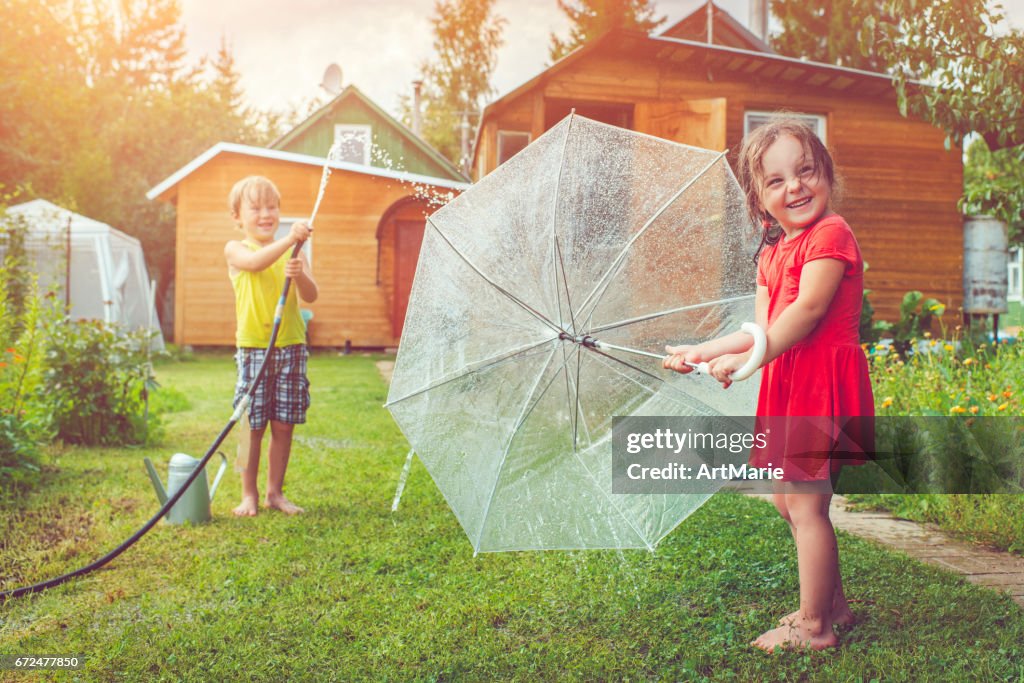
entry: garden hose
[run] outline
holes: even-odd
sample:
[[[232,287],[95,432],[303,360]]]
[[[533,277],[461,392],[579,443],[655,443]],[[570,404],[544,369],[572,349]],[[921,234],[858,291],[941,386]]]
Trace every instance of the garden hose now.
[[[210,459],[216,452],[235,425],[244,414],[254,394],[265,374],[267,365],[276,342],[282,320],[284,307],[291,284],[291,277],[286,277],[281,295],[278,303],[267,349],[256,375],[228,422],[208,449],[198,465],[185,482],[173,495],[169,495],[168,499],[156,514],[129,538],[102,557],[88,565],[76,570],[43,582],[6,591],[0,593],[0,604],[26,594],[40,592],[85,575],[107,564],[134,544],[156,525],[182,496],[200,474],[205,475],[205,467]],[[296,258],[304,243],[299,241],[292,250],[291,258]]]

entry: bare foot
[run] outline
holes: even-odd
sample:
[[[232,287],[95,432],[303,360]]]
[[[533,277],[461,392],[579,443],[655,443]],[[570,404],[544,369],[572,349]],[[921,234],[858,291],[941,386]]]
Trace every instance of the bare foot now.
[[[773,652],[776,648],[789,649],[797,649],[806,648],[814,650],[819,650],[838,646],[839,642],[831,627],[814,628],[805,619],[791,624],[784,625],[764,633],[750,644],[768,652]]]
[[[244,496],[240,505],[233,509],[233,513],[237,516],[256,516],[258,511],[257,496]]]
[[[268,494],[264,501],[266,508],[276,509],[288,515],[294,515],[303,513],[304,509],[289,501],[283,494],[273,495]]]
[[[850,609],[848,605],[838,608],[833,607],[831,618],[832,625],[847,626],[856,623],[856,617]],[[794,623],[799,616],[799,609],[777,620],[780,626]]]

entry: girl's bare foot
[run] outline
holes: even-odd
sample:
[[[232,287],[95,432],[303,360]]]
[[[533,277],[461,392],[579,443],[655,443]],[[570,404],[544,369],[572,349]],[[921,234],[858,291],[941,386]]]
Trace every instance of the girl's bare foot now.
[[[841,608],[834,608],[831,617],[831,622],[833,625],[846,626],[853,625],[856,621],[856,617],[847,604]],[[777,620],[780,626],[794,623],[799,616],[799,609]]]
[[[258,511],[257,496],[244,496],[240,505],[233,509],[233,513],[237,516],[256,516]]]
[[[265,506],[272,509],[276,509],[288,515],[294,515],[303,513],[304,509],[291,502],[282,494],[272,495],[268,494],[264,501]]]
[[[813,624],[807,620],[798,620],[793,623],[784,625],[764,633],[750,644],[768,652],[773,652],[776,648],[789,649],[798,649],[805,648],[815,650],[819,650],[838,646],[838,639],[830,626],[824,626],[821,622]]]

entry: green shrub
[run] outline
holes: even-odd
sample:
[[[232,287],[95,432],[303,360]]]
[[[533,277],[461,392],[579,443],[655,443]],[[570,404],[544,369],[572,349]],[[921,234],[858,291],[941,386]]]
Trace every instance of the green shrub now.
[[[24,234],[19,225],[0,215],[0,250],[3,254],[3,261],[0,265],[0,492],[33,482],[38,471],[38,442],[49,438],[49,415],[44,406],[34,399],[41,383],[45,344],[44,325],[56,315],[52,296],[41,296],[37,284],[26,265]]]
[[[46,400],[50,405],[57,436],[67,442],[86,445],[117,445],[140,444],[154,440],[155,416],[147,416],[147,392],[154,387],[146,352],[149,342],[149,332],[129,333],[116,326],[94,320],[64,321],[51,327],[44,379]]]

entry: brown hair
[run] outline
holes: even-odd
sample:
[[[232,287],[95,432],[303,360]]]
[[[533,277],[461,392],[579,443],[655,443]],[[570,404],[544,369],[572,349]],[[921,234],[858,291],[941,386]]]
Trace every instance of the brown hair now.
[[[232,217],[238,218],[240,211],[242,199],[245,198],[259,202],[271,200],[279,206],[281,198],[278,190],[274,183],[264,176],[249,176],[240,180],[234,185],[229,194],[228,203]]]
[[[751,132],[743,140],[738,159],[738,180],[744,192],[749,215],[756,224],[764,228],[761,242],[754,257],[755,262],[763,246],[776,244],[781,238],[783,231],[777,220],[765,211],[761,197],[764,179],[762,160],[767,149],[784,135],[789,135],[798,140],[812,159],[817,179],[823,179],[829,184],[831,200],[837,199],[840,184],[831,155],[821,140],[807,124],[797,119],[780,114]]]

